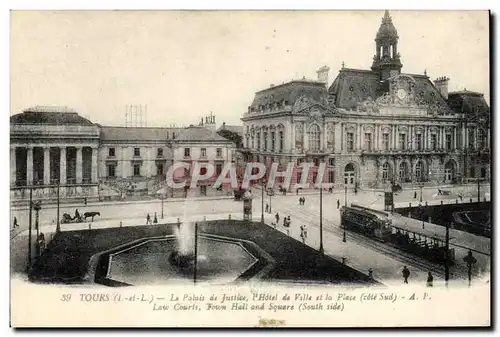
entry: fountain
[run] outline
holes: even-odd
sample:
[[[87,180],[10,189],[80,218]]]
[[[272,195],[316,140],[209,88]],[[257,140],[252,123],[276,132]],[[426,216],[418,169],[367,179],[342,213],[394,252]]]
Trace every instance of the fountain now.
[[[174,232],[177,240],[178,246],[177,250],[170,253],[168,260],[170,264],[179,268],[184,269],[191,269],[194,267],[195,257],[195,224],[189,223],[182,223],[177,226]],[[198,256],[196,261],[206,260],[203,256]]]

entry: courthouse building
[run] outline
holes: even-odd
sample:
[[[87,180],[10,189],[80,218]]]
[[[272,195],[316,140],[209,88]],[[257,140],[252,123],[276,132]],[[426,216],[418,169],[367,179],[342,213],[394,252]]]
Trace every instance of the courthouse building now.
[[[93,123],[76,112],[64,107],[33,107],[10,117],[10,138],[11,196],[13,200],[25,199],[29,197],[29,186],[38,187],[31,190],[34,198],[57,198],[58,193],[63,197],[81,197],[106,199],[121,198],[127,195],[154,195],[161,193],[167,197],[196,195],[229,194],[229,190],[206,189],[215,181],[215,177],[200,182],[196,189],[189,190],[187,195],[182,191],[174,191],[165,185],[165,175],[169,167],[175,162],[182,161],[192,163],[198,161],[212,163],[218,173],[226,163],[232,163],[232,155],[235,145],[229,140],[216,134],[215,116],[209,115],[198,125],[184,128],[136,127],[126,127],[104,126]],[[191,173],[175,170],[175,178],[187,180]]]
[[[398,47],[398,33],[387,10],[375,38],[375,48],[371,70],[353,69],[342,67],[332,84],[328,88],[328,66],[323,66],[317,72],[317,80],[295,80],[258,91],[242,119],[244,126],[243,151],[247,159],[270,164],[277,161],[283,171],[288,162],[311,162],[318,166],[320,162],[326,162],[327,168],[323,179],[337,187],[387,187],[389,182],[435,184],[466,182],[468,178],[490,178],[490,110],[482,94],[466,90],[448,93],[448,77],[440,77],[432,82],[427,74],[404,74]],[[291,183],[299,182],[302,176],[301,168],[296,168]],[[316,181],[317,169],[311,169],[308,181]]]

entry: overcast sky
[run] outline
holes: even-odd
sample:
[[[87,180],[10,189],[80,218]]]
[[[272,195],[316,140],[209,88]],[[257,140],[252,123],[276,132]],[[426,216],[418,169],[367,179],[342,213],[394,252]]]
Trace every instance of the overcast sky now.
[[[240,124],[240,118],[250,104],[256,91],[297,78],[316,79],[316,69],[323,65],[330,66],[329,83],[333,81],[343,61],[348,68],[369,69],[375,49],[374,37],[380,25],[383,11],[359,12],[340,11],[336,12],[190,12],[146,11],[141,12],[111,11],[84,11],[80,12],[11,12],[11,98],[10,113],[14,114],[34,105],[59,105],[71,107],[94,122],[109,125],[125,125],[125,105],[136,104],[147,105],[149,125],[164,126],[173,123],[186,125],[197,122],[211,111],[216,115],[217,123]],[[466,89],[483,92],[489,103],[489,25],[487,12],[390,11],[400,37],[398,48],[402,58],[403,72],[423,74],[426,69],[431,79],[447,75],[450,79],[450,91]]]

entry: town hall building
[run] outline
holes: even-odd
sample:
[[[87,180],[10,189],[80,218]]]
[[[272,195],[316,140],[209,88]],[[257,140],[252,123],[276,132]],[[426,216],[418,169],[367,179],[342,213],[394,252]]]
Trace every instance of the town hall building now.
[[[352,187],[387,187],[391,183],[447,184],[463,182],[476,178],[488,179],[490,174],[490,109],[481,93],[466,90],[448,93],[448,77],[440,77],[432,82],[427,74],[404,74],[398,44],[399,35],[387,10],[375,38],[375,49],[371,69],[353,69],[342,67],[332,84],[328,88],[328,66],[323,66],[317,72],[318,80],[295,80],[258,91],[243,118],[243,151],[247,160],[260,162],[270,165],[274,162],[279,163],[281,170],[285,170],[288,162],[294,162],[298,166],[303,162],[311,162],[318,166],[321,161],[328,165],[322,181],[334,184],[335,188]],[[301,167],[297,167],[293,172],[292,183],[300,181],[302,177]],[[309,181],[316,181],[317,169],[312,168],[309,175]]]

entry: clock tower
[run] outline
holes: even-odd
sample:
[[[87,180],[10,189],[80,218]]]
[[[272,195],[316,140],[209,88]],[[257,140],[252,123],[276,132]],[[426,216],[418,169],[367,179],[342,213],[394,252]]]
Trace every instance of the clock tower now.
[[[371,68],[374,72],[378,73],[380,80],[384,81],[401,73],[402,64],[401,63],[400,56],[397,50],[398,36],[397,31],[387,10],[386,10],[380,27],[375,38],[376,46],[376,53],[373,58],[373,62]]]

